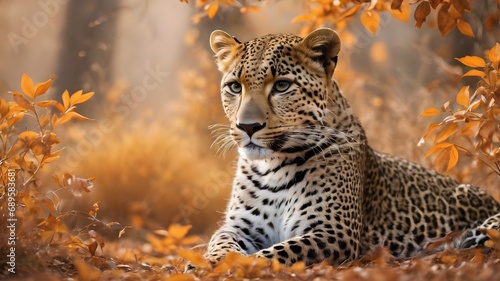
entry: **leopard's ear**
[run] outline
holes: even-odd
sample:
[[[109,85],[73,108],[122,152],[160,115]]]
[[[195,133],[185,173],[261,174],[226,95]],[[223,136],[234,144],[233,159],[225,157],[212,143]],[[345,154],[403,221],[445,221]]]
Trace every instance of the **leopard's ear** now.
[[[327,75],[331,75],[337,63],[337,57],[341,46],[340,39],[337,33],[331,29],[327,28],[321,28],[313,31],[304,38],[299,44],[302,48],[302,50],[308,57],[317,62],[321,64],[325,69]]]
[[[238,40],[227,33],[221,30],[216,30],[211,33],[210,40],[210,46],[216,56],[219,67],[221,67],[221,63],[225,62],[225,59],[229,57],[231,53],[234,48],[232,47],[239,45],[240,43]]]

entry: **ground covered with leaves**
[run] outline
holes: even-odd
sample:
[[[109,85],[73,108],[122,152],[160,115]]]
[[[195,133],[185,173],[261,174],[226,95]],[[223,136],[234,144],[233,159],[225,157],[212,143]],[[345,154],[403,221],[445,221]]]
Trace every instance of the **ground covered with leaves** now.
[[[197,246],[202,240],[197,236],[188,235],[191,226],[172,225],[166,230],[158,230],[144,234],[147,240],[140,243],[136,240],[124,239],[108,241],[95,234],[88,242],[77,242],[68,248],[62,244],[49,246],[45,249],[41,249],[36,253],[32,252],[23,254],[15,276],[4,271],[1,277],[40,280],[57,280],[71,278],[78,280],[293,280],[447,280],[498,280],[500,276],[500,239],[491,240],[488,245],[492,248],[459,250],[450,249],[443,252],[420,256],[407,260],[399,260],[391,258],[387,250],[382,248],[376,249],[369,255],[358,260],[334,267],[326,262],[310,266],[298,263],[290,267],[285,267],[278,262],[242,256],[231,252],[215,269],[202,258],[203,247]],[[197,267],[193,272],[183,273],[187,260]]]

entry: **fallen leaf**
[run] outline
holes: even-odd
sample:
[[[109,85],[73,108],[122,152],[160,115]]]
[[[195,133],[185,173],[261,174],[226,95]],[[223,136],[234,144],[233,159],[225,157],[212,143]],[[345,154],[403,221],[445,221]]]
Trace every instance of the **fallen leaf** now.
[[[202,268],[211,268],[211,266],[209,262],[205,259],[201,253],[193,251],[181,249],[177,250],[179,256],[188,261],[192,263],[194,266]]]

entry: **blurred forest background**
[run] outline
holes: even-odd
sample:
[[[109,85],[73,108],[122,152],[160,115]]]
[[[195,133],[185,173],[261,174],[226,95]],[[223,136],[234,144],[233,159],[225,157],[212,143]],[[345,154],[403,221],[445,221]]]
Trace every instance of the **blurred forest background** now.
[[[269,33],[289,33],[302,34],[322,23],[311,15],[304,15],[315,1],[244,1],[245,9],[220,4],[214,13],[203,9],[210,1],[122,0],[100,0],[70,1],[64,0],[4,1],[0,3],[0,35],[4,42],[0,47],[0,96],[11,101],[9,90],[20,91],[20,76],[25,72],[36,82],[53,79],[53,84],[47,95],[58,101],[65,88],[71,93],[81,89],[95,92],[94,98],[78,106],[78,112],[95,120],[70,123],[58,131],[58,137],[65,148],[57,161],[43,168],[36,185],[47,192],[57,186],[52,176],[67,173],[83,178],[95,177],[92,191],[76,198],[69,192],[59,192],[61,212],[71,210],[89,211],[95,202],[99,202],[99,217],[109,221],[118,221],[123,226],[131,226],[126,235],[140,237],[142,229],[163,229],[174,223],[193,226],[192,232],[207,236],[217,227],[229,195],[236,153],[220,153],[214,145],[209,125],[226,122],[220,103],[218,73],[207,41],[212,30],[221,29],[243,41]],[[466,36],[456,28],[441,35],[435,17],[428,17],[420,29],[416,28],[413,14],[417,6],[404,1],[400,18],[380,11],[376,32],[369,31],[359,14],[352,13],[349,24],[325,21],[323,25],[338,29],[343,41],[336,77],[366,129],[370,145],[378,150],[407,158],[425,165],[443,170],[431,157],[424,157],[433,142],[417,145],[431,122],[440,122],[439,117],[419,118],[420,114],[430,107],[438,107],[454,97],[464,82],[474,86],[479,80],[475,77],[460,79],[465,68],[456,58],[473,55],[482,57],[500,38],[497,9],[498,0],[484,0],[472,2],[467,18],[475,37]],[[449,173],[453,178],[482,186],[499,199],[498,176],[476,159],[465,155]],[[68,225],[76,227],[85,223],[86,217],[73,216],[65,219]],[[486,30],[484,19],[491,14],[496,15]]]

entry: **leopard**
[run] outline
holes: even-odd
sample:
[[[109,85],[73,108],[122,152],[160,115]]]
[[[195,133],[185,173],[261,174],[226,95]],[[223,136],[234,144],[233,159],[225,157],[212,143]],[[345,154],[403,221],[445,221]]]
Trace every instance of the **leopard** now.
[[[428,244],[453,232],[464,233],[454,242],[457,247],[477,247],[489,239],[484,229],[498,229],[500,224],[500,204],[481,188],[463,183],[406,159],[376,151],[370,147],[363,127],[333,76],[338,60],[341,44],[339,35],[331,28],[319,28],[302,37],[291,34],[271,34],[243,42],[223,31],[217,30],[210,35],[210,46],[214,53],[217,66],[222,75],[220,90],[223,110],[229,121],[220,138],[224,144],[237,148],[238,156],[231,192],[222,222],[209,240],[204,258],[215,266],[230,252],[276,260],[285,265],[301,262],[309,265],[324,261],[337,265],[358,259],[368,254],[377,247],[383,247],[395,258],[409,258],[424,250]]]

